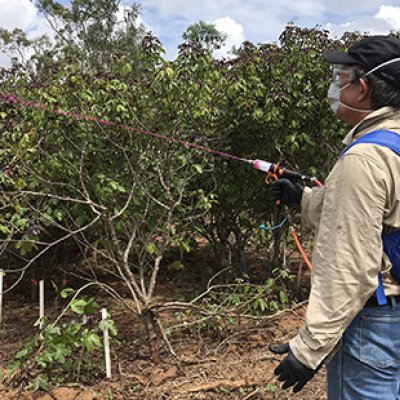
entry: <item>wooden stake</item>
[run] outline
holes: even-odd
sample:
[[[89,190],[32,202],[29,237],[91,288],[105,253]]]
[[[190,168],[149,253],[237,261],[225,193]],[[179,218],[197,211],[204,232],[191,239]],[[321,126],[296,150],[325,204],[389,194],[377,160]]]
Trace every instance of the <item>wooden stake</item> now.
[[[3,284],[4,272],[1,268],[0,271],[0,324],[2,323],[3,315]]]
[[[286,252],[287,242],[287,236],[285,236],[283,242],[283,268],[285,269],[287,266],[287,256]]]
[[[106,378],[111,378],[111,359],[110,354],[109,337],[109,333],[107,328],[105,328],[103,332],[104,346],[105,357],[106,371]],[[102,319],[103,321],[107,320],[107,311],[104,307],[101,311],[102,315]]]
[[[44,295],[45,297],[44,290],[44,280],[40,280],[39,283],[39,312],[40,324],[39,326],[40,330],[43,330],[44,326]]]

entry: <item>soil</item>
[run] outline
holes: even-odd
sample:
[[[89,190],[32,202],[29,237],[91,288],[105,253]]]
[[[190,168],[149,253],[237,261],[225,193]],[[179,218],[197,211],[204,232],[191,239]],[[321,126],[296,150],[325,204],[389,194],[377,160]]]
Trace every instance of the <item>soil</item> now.
[[[178,355],[184,358],[185,362],[177,363],[165,347],[161,348],[161,364],[155,365],[150,359],[143,328],[136,317],[117,303],[108,306],[118,329],[118,343],[114,343],[112,350],[112,377],[109,381],[101,377],[88,381],[53,388],[47,392],[34,392],[20,385],[15,388],[0,383],[0,399],[8,400],[169,400],[204,399],[208,400],[249,399],[315,399],[322,400],[326,399],[325,378],[324,368],[298,395],[281,389],[278,381],[274,378],[273,371],[283,356],[275,356],[267,349],[271,342],[285,342],[295,335],[302,323],[305,311],[304,305],[300,305],[275,317],[261,320],[247,320],[225,328],[211,324],[202,328],[185,329],[177,331],[169,337],[171,344]],[[33,326],[38,314],[38,307],[30,303],[23,297],[14,297],[8,296],[5,300],[4,320],[0,332],[0,372],[5,373],[8,363],[26,340],[31,337],[37,328]],[[164,281],[159,287],[158,298],[176,299],[178,295],[193,289],[179,284],[175,281]],[[57,316],[61,308],[50,303],[46,303],[46,313],[51,318]],[[176,316],[172,314],[161,315],[164,326],[169,325]]]

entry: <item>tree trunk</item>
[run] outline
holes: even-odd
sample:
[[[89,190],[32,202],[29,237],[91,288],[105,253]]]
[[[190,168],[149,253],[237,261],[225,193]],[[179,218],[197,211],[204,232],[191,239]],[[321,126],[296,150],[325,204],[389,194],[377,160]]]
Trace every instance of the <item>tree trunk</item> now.
[[[153,311],[148,310],[143,313],[143,319],[148,337],[149,341],[150,355],[151,353],[152,361],[156,364],[160,364],[161,360],[160,359],[160,342],[158,333],[157,328],[156,317]]]

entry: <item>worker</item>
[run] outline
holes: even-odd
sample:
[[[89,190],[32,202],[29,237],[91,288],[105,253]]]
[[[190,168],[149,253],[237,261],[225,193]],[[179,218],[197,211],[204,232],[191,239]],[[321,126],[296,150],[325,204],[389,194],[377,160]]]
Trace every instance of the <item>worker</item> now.
[[[324,51],[324,59],[333,65],[333,79],[328,91],[328,100],[335,115],[352,128],[343,141],[346,147],[338,158],[323,187],[307,188],[283,178],[272,184],[276,196],[285,204],[297,204],[301,206],[303,223],[316,231],[310,294],[304,325],[289,343],[289,353],[274,371],[285,388],[293,387],[294,392],[300,391],[324,363],[327,368],[328,400],[400,400],[400,274],[396,277],[395,269],[400,266],[400,40],[394,35],[377,35],[364,38],[345,52]]]

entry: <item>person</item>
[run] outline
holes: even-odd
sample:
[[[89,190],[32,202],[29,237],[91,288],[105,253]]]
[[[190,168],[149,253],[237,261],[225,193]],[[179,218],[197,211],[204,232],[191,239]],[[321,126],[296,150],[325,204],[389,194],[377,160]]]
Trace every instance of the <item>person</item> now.
[[[289,343],[289,352],[274,371],[285,388],[293,387],[296,393],[315,375],[323,363],[327,366],[328,400],[373,400],[400,399],[400,282],[392,276],[393,259],[389,258],[384,239],[390,234],[396,234],[397,248],[390,249],[400,252],[400,40],[394,35],[377,35],[364,38],[345,52],[324,51],[324,58],[333,65],[333,80],[328,91],[328,100],[337,117],[352,127],[343,142],[348,147],[338,158],[323,187],[308,188],[284,179],[274,182],[272,188],[282,203],[301,205],[303,223],[316,230],[310,295],[304,325]]]

